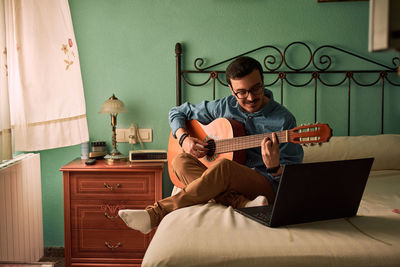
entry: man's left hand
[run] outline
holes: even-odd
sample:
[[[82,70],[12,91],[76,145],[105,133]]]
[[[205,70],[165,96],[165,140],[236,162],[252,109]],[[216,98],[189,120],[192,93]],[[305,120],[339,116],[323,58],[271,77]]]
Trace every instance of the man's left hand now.
[[[264,138],[261,143],[261,152],[264,164],[265,164],[267,168],[272,168],[280,165],[280,154],[278,140],[275,132],[272,135],[272,139],[268,137]]]

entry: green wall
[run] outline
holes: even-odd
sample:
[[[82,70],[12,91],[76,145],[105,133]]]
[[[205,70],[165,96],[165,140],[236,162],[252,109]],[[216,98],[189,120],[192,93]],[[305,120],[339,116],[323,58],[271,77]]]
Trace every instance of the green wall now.
[[[175,104],[175,60],[174,47],[176,42],[183,42],[185,57],[191,59],[184,62],[185,66],[192,66],[194,58],[205,56],[209,64],[266,44],[271,44],[282,48],[293,41],[302,41],[309,42],[315,47],[325,44],[333,44],[363,55],[386,60],[392,58],[396,53],[377,53],[371,54],[367,53],[368,25],[368,2],[317,3],[317,0],[173,0],[69,0],[70,6],[79,53],[85,93],[90,140],[106,140],[110,146],[111,135],[110,118],[106,115],[98,113],[103,102],[114,93],[124,102],[130,111],[118,117],[118,127],[126,128],[134,121],[140,128],[153,128],[153,142],[144,144],[146,149],[166,149],[169,132],[167,117],[169,109]],[[45,246],[64,246],[63,225],[62,173],[58,171],[61,166],[80,155],[80,146],[41,151],[42,167],[42,185]],[[167,195],[172,187],[166,171],[163,178],[163,195]],[[389,132],[400,132],[393,121],[388,121]],[[119,144],[120,150],[126,154],[131,147],[127,144]],[[194,95],[195,102],[203,97],[189,92]],[[366,132],[376,133],[376,126]],[[344,130],[339,127],[339,135],[345,135]],[[218,96],[226,95],[227,91],[219,92]],[[335,94],[330,101],[335,104]],[[364,114],[362,119],[368,119],[368,114]],[[368,102],[363,108],[369,109]]]

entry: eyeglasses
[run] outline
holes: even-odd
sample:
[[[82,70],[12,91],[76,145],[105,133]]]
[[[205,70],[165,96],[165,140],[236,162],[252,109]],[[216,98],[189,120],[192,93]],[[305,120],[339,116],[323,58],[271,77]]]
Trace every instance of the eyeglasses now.
[[[258,84],[252,88],[248,90],[240,89],[236,91],[235,91],[232,89],[231,89],[233,93],[234,93],[236,97],[240,99],[244,99],[248,97],[249,93],[251,93],[255,96],[257,96],[261,94],[262,93],[263,85],[264,84]]]

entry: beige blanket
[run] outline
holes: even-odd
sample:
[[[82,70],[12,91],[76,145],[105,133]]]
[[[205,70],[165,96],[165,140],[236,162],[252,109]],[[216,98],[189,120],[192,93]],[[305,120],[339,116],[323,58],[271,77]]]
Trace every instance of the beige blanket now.
[[[210,203],[203,205],[198,205],[178,210],[166,216],[160,225],[144,257],[143,266],[323,266],[400,266],[400,216],[395,209],[400,209],[400,171],[373,171],[370,176],[357,216],[349,219],[340,219],[288,226],[277,228],[268,228],[235,212],[232,208]]]
[[[319,146],[305,148],[304,162],[339,160],[369,157],[376,158],[356,217],[295,225],[277,228],[268,228],[235,212],[232,208],[210,203],[181,209],[171,213],[163,219],[144,257],[143,266],[287,266],[400,266],[400,135],[375,135],[377,136],[332,137],[329,143]]]

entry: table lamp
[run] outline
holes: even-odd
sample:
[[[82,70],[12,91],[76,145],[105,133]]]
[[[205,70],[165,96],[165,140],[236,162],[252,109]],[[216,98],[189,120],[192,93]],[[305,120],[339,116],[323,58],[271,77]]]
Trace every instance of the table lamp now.
[[[116,131],[117,119],[117,115],[120,113],[126,113],[127,111],[123,102],[120,100],[113,94],[109,99],[104,102],[99,113],[110,114],[111,118],[111,123],[113,134],[112,136],[113,150],[103,158],[107,161],[106,162],[111,164],[115,162],[127,161],[127,157],[125,156],[117,150]]]

